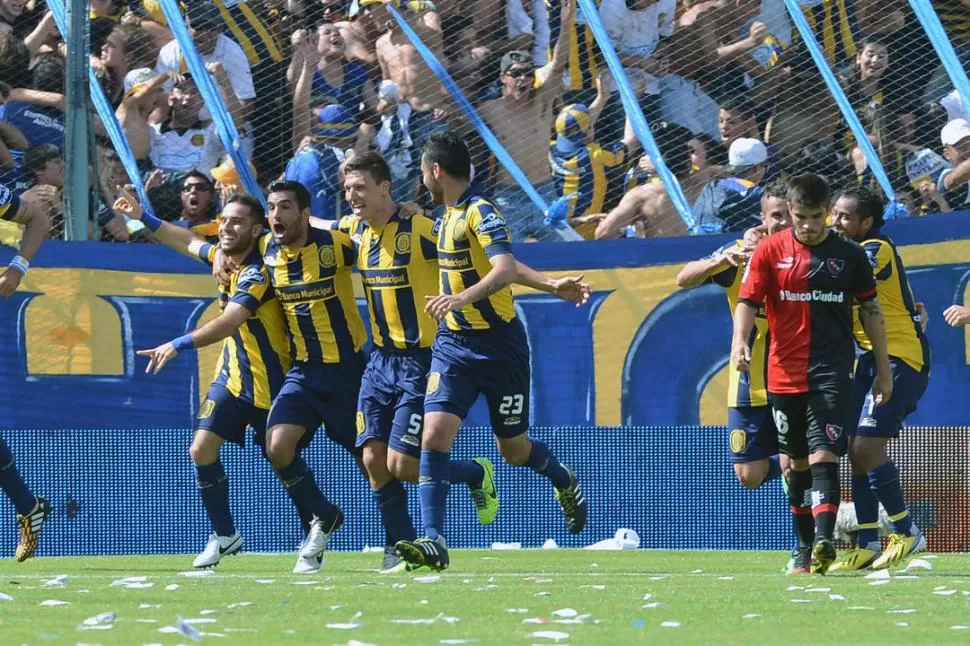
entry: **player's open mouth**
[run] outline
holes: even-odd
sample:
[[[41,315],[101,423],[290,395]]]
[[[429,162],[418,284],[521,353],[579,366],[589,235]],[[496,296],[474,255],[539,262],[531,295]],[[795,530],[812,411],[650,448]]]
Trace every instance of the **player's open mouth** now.
[[[361,201],[355,201],[351,203],[352,211],[354,215],[359,215],[365,207],[365,203]]]
[[[285,234],[286,229],[285,225],[280,222],[275,222],[272,226],[272,231],[275,237],[280,238]]]
[[[193,195],[189,197],[188,202],[188,206],[191,208],[195,208],[199,206],[199,202],[198,198],[194,195]]]

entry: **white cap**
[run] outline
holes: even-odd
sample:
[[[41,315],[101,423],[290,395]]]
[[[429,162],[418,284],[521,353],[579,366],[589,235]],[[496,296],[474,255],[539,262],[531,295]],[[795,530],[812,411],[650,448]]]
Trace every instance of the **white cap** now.
[[[155,71],[150,68],[138,68],[128,72],[124,78],[124,92],[126,96],[138,87],[145,84],[157,76]]]
[[[970,123],[965,119],[955,119],[948,122],[941,131],[941,141],[944,146],[953,146],[966,138],[970,137]]]
[[[738,138],[730,145],[728,154],[729,160],[729,165],[726,170],[730,172],[741,172],[747,170],[752,167],[766,162],[768,157],[767,149],[761,141],[753,138]]]
[[[378,97],[381,99],[391,101],[401,101],[401,90],[399,85],[395,82],[391,80],[382,80],[378,89]]]

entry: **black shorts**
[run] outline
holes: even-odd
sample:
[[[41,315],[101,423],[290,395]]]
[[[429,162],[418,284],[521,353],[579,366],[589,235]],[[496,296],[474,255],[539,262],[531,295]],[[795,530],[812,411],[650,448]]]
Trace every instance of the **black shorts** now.
[[[842,457],[847,451],[847,434],[851,424],[852,410],[852,384],[847,382],[819,387],[807,393],[787,394],[770,394],[772,411],[778,433],[779,451],[795,459],[804,459],[814,452],[824,450]]]

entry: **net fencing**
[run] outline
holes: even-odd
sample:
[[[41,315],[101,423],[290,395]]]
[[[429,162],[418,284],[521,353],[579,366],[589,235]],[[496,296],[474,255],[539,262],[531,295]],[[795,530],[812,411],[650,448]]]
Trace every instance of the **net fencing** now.
[[[348,155],[368,149],[383,151],[392,169],[395,198],[431,205],[420,179],[420,146],[431,133],[453,128],[471,145],[477,183],[490,190],[519,241],[684,235],[743,230],[758,220],[761,190],[772,181],[811,171],[824,174],[835,187],[865,184],[913,215],[960,209],[970,200],[956,167],[970,158],[961,131],[946,135],[957,145],[945,146],[940,138],[947,121],[967,116],[958,91],[959,64],[945,70],[935,47],[945,39],[964,68],[970,57],[970,8],[957,0],[910,2],[903,0],[409,0],[196,0],[95,0],[90,2],[91,64],[126,136],[128,146],[157,214],[212,236],[221,196],[236,189],[258,192],[280,176],[301,181],[311,190],[314,213],[328,219],[345,212],[338,166]],[[52,216],[54,237],[63,236],[62,161],[46,143],[63,149],[64,54],[66,48],[42,0],[30,0],[19,15],[10,14],[23,3],[0,3],[0,79],[12,88],[0,113],[2,182],[42,203]],[[87,218],[91,237],[128,242],[150,237],[111,209],[117,186],[132,180],[100,121],[95,120],[94,176]],[[939,18],[946,38],[930,37],[914,6]],[[171,29],[169,17],[182,14],[188,30]]]

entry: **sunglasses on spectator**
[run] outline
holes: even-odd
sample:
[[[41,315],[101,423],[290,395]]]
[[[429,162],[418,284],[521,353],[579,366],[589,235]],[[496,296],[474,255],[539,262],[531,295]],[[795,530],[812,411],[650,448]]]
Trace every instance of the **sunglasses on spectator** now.
[[[206,183],[197,182],[195,183],[190,183],[183,185],[182,190],[183,193],[189,193],[194,190],[198,192],[207,192],[211,190],[211,186]]]
[[[534,68],[512,68],[507,71],[506,75],[512,78],[521,78],[529,76],[534,73]]]

